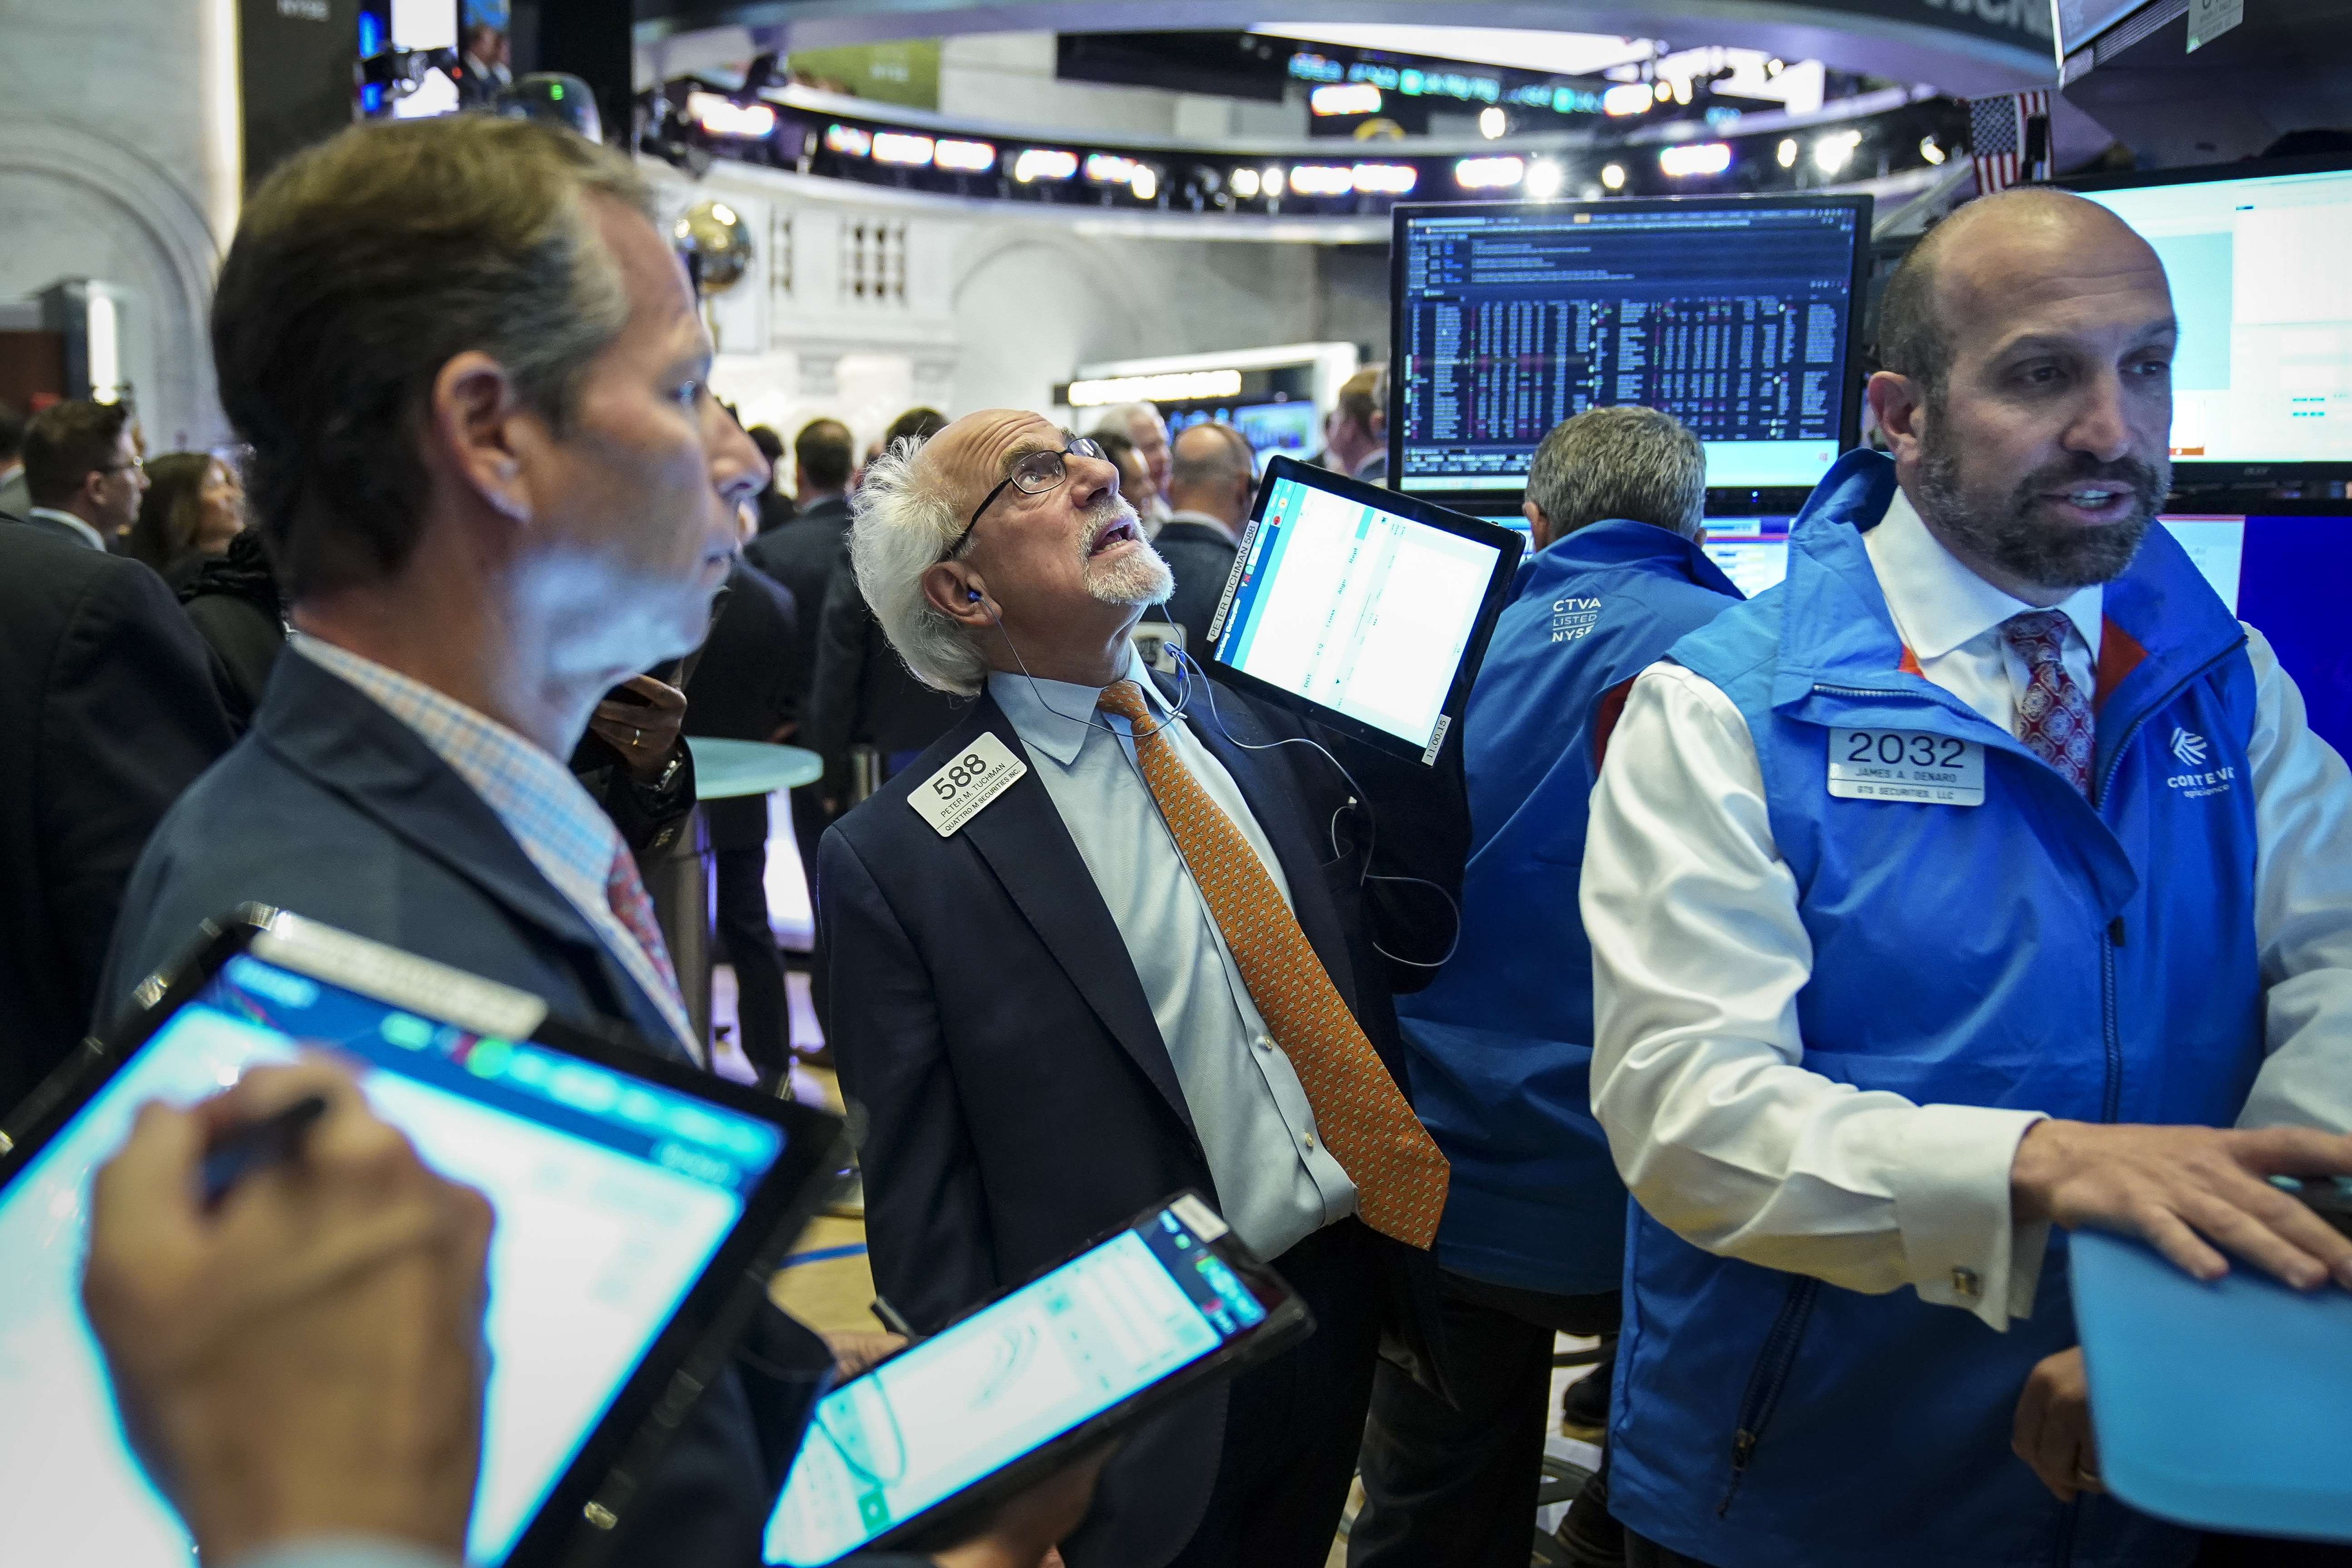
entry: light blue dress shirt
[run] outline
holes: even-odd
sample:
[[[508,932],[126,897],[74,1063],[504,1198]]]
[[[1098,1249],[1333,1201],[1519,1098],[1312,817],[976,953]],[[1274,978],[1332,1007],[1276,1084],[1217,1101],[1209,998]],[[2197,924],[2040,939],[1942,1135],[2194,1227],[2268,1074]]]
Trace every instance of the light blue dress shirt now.
[[[233,1568],[460,1568],[454,1560],[416,1544],[379,1536],[337,1535],[312,1537],[269,1547],[238,1559]]]
[[[1200,1139],[1224,1217],[1253,1253],[1270,1260],[1313,1232],[1356,1212],[1355,1185],[1322,1143],[1307,1098],[1287,1058],[1266,1028],[1157,806],[1136,759],[1128,721],[1096,710],[1098,689],[997,672],[990,677],[990,692],[1010,720],[1114,920],[1154,1016]],[[1287,903],[1292,899],[1283,870],[1232,777],[1181,721],[1164,731],[1180,759],[1244,837]],[[1156,715],[1169,710],[1132,652],[1128,672]]]

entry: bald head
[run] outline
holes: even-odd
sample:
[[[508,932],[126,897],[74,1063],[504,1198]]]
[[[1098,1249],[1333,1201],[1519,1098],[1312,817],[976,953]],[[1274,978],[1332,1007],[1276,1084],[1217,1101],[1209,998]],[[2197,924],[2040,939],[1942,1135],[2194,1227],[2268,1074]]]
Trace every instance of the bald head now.
[[[1181,431],[1171,447],[1172,458],[1168,500],[1174,510],[1200,512],[1216,518],[1233,529],[1246,515],[1252,490],[1252,452],[1244,438],[1229,426],[1205,421]]]
[[[1927,234],[1898,267],[1883,297],[1878,338],[1881,362],[1886,369],[1917,382],[1927,397],[1937,395],[1950,370],[1953,344],[1979,328],[1988,310],[2004,300],[2100,275],[2143,285],[2150,275],[2163,287],[2162,266],[2150,247],[2108,208],[2074,194],[2045,188],[2023,188],[1969,202]]]

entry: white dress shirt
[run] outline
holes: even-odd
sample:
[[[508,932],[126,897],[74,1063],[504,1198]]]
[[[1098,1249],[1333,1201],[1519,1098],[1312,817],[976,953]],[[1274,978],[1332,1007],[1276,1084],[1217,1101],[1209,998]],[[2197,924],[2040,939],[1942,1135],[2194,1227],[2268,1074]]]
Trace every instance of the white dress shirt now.
[[[1720,689],[1685,668],[1660,662],[1634,682],[1593,795],[1580,905],[1595,957],[1594,1107],[1629,1189],[1659,1221],[1706,1250],[1876,1293],[1911,1285],[1924,1300],[1967,1309],[1998,1330],[2032,1310],[2048,1226],[2012,1219],[2009,1171],[2034,1111],[1913,1102],[1888,1091],[1863,1091],[1805,1070],[1795,1005],[1813,959],[1793,877],[1773,840],[1757,753],[1744,718]],[[2342,758],[2307,728],[2302,697],[2259,632],[2247,627],[2257,711],[2249,753],[2259,844],[2254,921],[2266,991],[2267,1057],[2241,1122],[2352,1130],[2352,779]],[[2007,617],[2032,607],[1985,583],[1944,549],[1900,493],[1864,544],[1895,623],[1926,677],[2013,734],[2015,700],[2029,674],[1999,629]],[[2094,586],[2067,599],[2066,670],[2090,694],[2104,592]]]
[[[1313,1232],[1356,1211],[1356,1188],[1316,1131],[1311,1106],[1286,1055],[1273,1039],[1166,825],[1135,757],[1131,731],[1125,719],[1096,710],[1098,689],[997,672],[990,677],[989,691],[1007,715],[1112,916],[1153,1014],[1201,1142],[1224,1218],[1255,1254],[1270,1260]],[[1202,788],[1243,834],[1287,904],[1292,898],[1282,868],[1229,773],[1180,721],[1161,731]],[[1128,669],[1155,715],[1169,710],[1132,650]]]
[[[70,529],[85,541],[90,548],[104,552],[107,547],[104,540],[94,527],[75,514],[52,508],[35,506],[29,510],[27,516],[61,524]]]

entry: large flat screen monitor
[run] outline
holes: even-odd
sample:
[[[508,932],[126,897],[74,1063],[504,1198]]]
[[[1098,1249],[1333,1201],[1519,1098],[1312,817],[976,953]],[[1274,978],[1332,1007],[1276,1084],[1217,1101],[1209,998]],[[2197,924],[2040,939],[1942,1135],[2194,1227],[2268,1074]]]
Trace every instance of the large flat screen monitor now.
[[[1855,361],[1873,205],[1868,197],[1786,196],[1401,205],[1393,213],[1390,484],[1455,506],[1516,502],[1538,444],[1556,424],[1593,405],[1643,405],[1675,414],[1706,443],[1711,488],[1804,490],[1857,440],[1861,403]]]
[[[2343,606],[2352,603],[2352,515],[2166,515],[2161,521],[2234,614],[2263,633],[2304,696],[2313,729],[2339,751],[2352,755],[2352,658],[2343,637]],[[1790,517],[1708,517],[1703,549],[1745,594],[1752,598],[1785,577]]]
[[[2352,272],[2343,263],[2352,247],[2352,159],[2329,159],[2229,165],[2063,182],[2117,214],[2154,247],[2166,268],[2181,332],[2173,369],[2174,407],[2171,444],[2179,482],[2352,476]]]

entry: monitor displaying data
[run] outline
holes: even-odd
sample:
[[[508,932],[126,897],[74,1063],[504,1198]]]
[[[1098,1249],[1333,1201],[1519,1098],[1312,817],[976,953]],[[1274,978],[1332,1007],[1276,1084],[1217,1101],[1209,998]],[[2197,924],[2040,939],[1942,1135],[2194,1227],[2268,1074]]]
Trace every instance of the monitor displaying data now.
[[[2150,175],[2150,184],[2086,183],[2081,193],[2117,214],[2154,247],[2168,274],[2180,338],[2173,366],[2174,413],[2170,446],[2177,463],[2229,465],[2328,464],[2352,468],[2352,272],[2343,262],[2352,251],[2352,170],[2178,180]]]
[[[1593,406],[1639,404],[1673,413],[1706,444],[1710,487],[1799,489],[1816,483],[1857,435],[1861,395],[1854,366],[1858,274],[1869,230],[1868,199],[1787,197],[1578,204],[1485,204],[1398,207],[1394,220],[1393,335],[1398,368],[1391,482],[1405,491],[1465,497],[1521,490],[1537,445],[1556,424]]]
[[[2234,615],[2261,630],[2304,695],[2311,728],[2340,751],[2352,754],[2352,658],[2344,652],[2342,607],[2352,601],[2352,516],[2167,515],[2160,521]],[[1745,595],[1753,597],[1778,584],[1787,574],[1789,517],[1710,518],[1706,520],[1703,550]]]
[[[1510,535],[1464,518],[1458,521],[1476,535],[1451,531],[1294,477],[1272,482],[1245,541],[1245,555],[1210,637],[1215,658],[1255,680],[1420,748],[1442,742],[1444,709],[1491,600],[1498,601],[1501,572],[1517,560]]]

